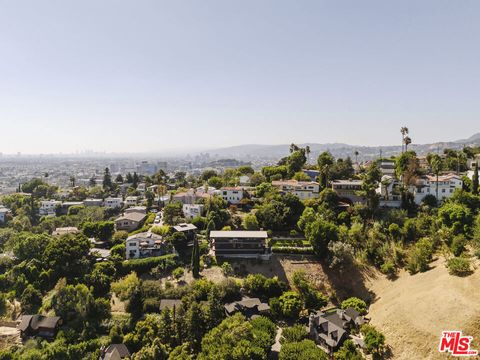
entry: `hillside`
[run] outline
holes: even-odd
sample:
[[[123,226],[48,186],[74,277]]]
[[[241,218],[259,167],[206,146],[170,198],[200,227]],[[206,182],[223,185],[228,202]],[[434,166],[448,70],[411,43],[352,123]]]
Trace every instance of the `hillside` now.
[[[473,348],[480,349],[480,314],[478,310],[480,306],[480,298],[477,293],[480,288],[480,270],[476,270],[471,276],[464,278],[449,275],[442,258],[432,263],[432,270],[412,276],[403,270],[395,281],[389,281],[382,276],[374,280],[368,285],[375,294],[377,300],[371,305],[369,314],[373,325],[377,326],[385,335],[393,353],[393,359],[444,359],[447,357],[438,353],[437,348],[442,330],[462,330],[464,334],[474,337]]]
[[[341,143],[328,143],[326,144],[312,143],[297,144],[302,147],[309,146],[311,150],[311,158],[315,159],[322,151],[329,151],[336,157],[354,157],[353,153],[356,151],[360,152],[359,159],[366,160],[376,157],[381,153],[387,157],[398,154],[401,150],[401,145],[369,146],[352,145]],[[223,157],[231,157],[239,159],[250,158],[271,158],[276,160],[289,154],[289,144],[270,145],[254,144],[241,145],[222,148],[212,149],[205,152],[214,156]],[[480,132],[466,139],[456,140],[426,144],[413,144],[409,146],[409,149],[416,151],[418,155],[424,155],[430,152],[439,150],[441,151],[446,148],[456,149],[460,149],[464,146],[471,145],[480,146]]]

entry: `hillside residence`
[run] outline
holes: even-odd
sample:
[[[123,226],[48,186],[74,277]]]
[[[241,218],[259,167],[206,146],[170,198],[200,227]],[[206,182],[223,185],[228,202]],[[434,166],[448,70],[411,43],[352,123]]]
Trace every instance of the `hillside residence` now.
[[[281,180],[279,181],[272,181],[272,185],[276,188],[282,193],[291,193],[297,196],[301,200],[313,198],[318,197],[320,189],[319,183],[311,181],[310,182],[293,180]]]
[[[114,198],[113,197],[109,197],[104,200],[104,206],[108,208],[116,209],[117,208],[121,208],[123,204],[123,202],[122,198],[118,197]]]
[[[8,217],[11,213],[10,209],[9,209],[5,207],[0,205],[0,222],[1,224],[6,223]]]
[[[133,231],[137,229],[142,225],[145,220],[147,216],[145,213],[135,212],[129,212],[131,213],[126,213],[115,220],[115,224],[116,230],[124,230],[129,232]]]
[[[379,162],[379,168],[382,174],[382,175],[387,176],[394,177],[396,176],[395,165],[395,160],[388,159],[384,159]]]
[[[320,171],[319,170],[307,169],[303,169],[302,172],[306,175],[310,177],[311,181],[317,181],[318,177],[320,173]]]
[[[61,215],[67,215],[70,208],[76,206],[78,207],[79,206],[83,207],[83,201],[78,201],[80,202],[75,201],[71,201],[69,202],[63,202],[58,208],[58,214]]]
[[[338,309],[334,312],[327,313],[319,312],[310,315],[308,330],[310,338],[318,344],[331,355],[338,349],[349,336],[350,329],[358,328],[365,323],[365,318],[356,310],[350,307],[345,310]]]
[[[189,242],[194,240],[196,235],[197,228],[195,225],[187,223],[182,223],[172,227],[174,231],[175,232],[179,232],[184,233],[186,237]]]
[[[256,258],[264,260],[269,260],[271,256],[271,251],[267,243],[268,235],[266,231],[211,231],[210,234],[211,248],[214,256],[229,258]]]
[[[223,187],[220,189],[221,193],[220,194],[222,198],[230,204],[236,205],[240,203],[244,196],[244,191],[242,187]]]
[[[24,315],[21,317],[21,321],[18,327],[20,334],[22,338],[31,337],[40,337],[44,338],[51,339],[55,337],[59,327],[61,327],[62,321],[60,317],[49,317],[41,315]]]
[[[123,344],[111,344],[106,348],[102,347],[101,351],[100,360],[118,360],[129,359],[131,355],[127,347]]]
[[[39,215],[42,216],[55,216],[56,214],[56,209],[61,205],[61,201],[51,200],[42,200],[40,203],[39,211]]]
[[[124,210],[124,214],[127,214],[135,212],[145,214],[147,213],[147,208],[144,206],[132,206],[134,207],[130,207]]]
[[[239,312],[247,318],[251,319],[259,316],[266,315],[270,312],[270,306],[266,303],[261,302],[259,298],[253,298],[245,297],[240,301],[238,301],[227,304],[224,307],[226,316],[231,316]]]
[[[402,185],[401,181],[394,177],[387,175],[383,175],[376,192],[380,195],[379,204],[380,207],[399,208],[401,207],[401,189]]]
[[[363,203],[363,199],[356,194],[360,191],[362,187],[363,181],[361,180],[335,180],[331,182],[332,189],[339,197],[341,201],[345,201],[352,204],[357,203]]]
[[[89,206],[103,206],[103,200],[101,199],[86,199],[83,201],[83,205],[88,207]]]
[[[125,245],[126,247],[126,259],[134,259],[152,257],[159,256],[174,252],[173,246],[169,243],[164,240],[162,236],[153,233],[147,232],[136,234],[127,238]]]
[[[184,217],[187,219],[191,219],[197,216],[202,216],[202,215],[204,211],[204,205],[202,204],[183,204],[182,210],[183,210]]]
[[[139,201],[139,197],[137,196],[129,196],[125,198],[125,205],[129,207],[137,205]]]
[[[438,178],[438,196],[437,200],[442,201],[451,197],[454,193],[456,189],[462,189],[463,185],[463,182],[460,176],[452,173],[444,175],[440,175]],[[416,204],[421,204],[422,200],[428,195],[432,195],[436,197],[437,179],[435,175],[427,175],[418,178],[415,185],[414,190],[414,198]]]
[[[56,228],[52,233],[53,236],[59,236],[69,234],[76,234],[80,233],[79,229],[76,227],[63,227],[59,228]]]

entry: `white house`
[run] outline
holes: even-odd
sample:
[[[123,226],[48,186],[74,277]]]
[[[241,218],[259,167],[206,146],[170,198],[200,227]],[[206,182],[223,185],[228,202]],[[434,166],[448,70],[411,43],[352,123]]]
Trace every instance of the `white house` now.
[[[125,205],[128,206],[136,206],[138,204],[139,198],[138,196],[127,196],[125,200]]]
[[[250,177],[246,175],[241,175],[239,178],[239,184],[243,186],[249,185],[250,183]]]
[[[204,205],[202,204],[183,204],[183,208],[182,206],[184,216],[186,219],[190,219],[195,217],[198,216],[202,216],[204,209]]]
[[[452,196],[456,189],[461,189],[463,186],[463,182],[460,176],[452,173],[448,174],[439,176],[438,181],[438,196],[437,201],[441,201],[449,198]],[[421,203],[425,196],[432,195],[436,197],[437,179],[435,175],[426,175],[418,178],[414,188],[414,196],[416,205]]]
[[[98,199],[90,198],[91,199],[86,199],[83,201],[83,205],[86,206],[103,206],[103,201],[102,199]]]
[[[282,180],[280,181],[272,181],[272,186],[276,187],[280,191],[284,193],[291,193],[297,196],[301,200],[313,198],[318,197],[320,189],[319,182],[308,181],[286,180]]]
[[[117,198],[109,197],[104,200],[104,206],[110,208],[121,208],[123,203],[123,202],[122,198]]]
[[[61,201],[51,200],[44,200],[40,202],[39,215],[42,216],[55,216],[57,207],[61,206]]]
[[[401,193],[400,189],[402,185],[401,181],[400,181],[393,176],[387,175],[383,175],[376,192],[380,197],[380,207],[397,208],[401,208]]]
[[[244,196],[244,192],[243,188],[239,187],[223,187],[219,190],[222,190],[220,194],[224,200],[231,204],[235,205],[240,203]]]
[[[136,234],[127,238],[126,243],[126,259],[134,259],[150,257],[156,256],[160,256],[168,253],[172,253],[174,250],[171,244],[164,240],[163,237],[149,232],[142,233]]]

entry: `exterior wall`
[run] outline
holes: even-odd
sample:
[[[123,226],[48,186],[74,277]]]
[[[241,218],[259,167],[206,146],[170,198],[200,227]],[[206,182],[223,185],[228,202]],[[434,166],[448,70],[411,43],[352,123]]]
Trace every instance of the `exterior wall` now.
[[[184,204],[182,210],[183,208],[183,213],[185,217],[185,218],[189,219],[193,218],[197,216],[201,216],[203,213],[204,206],[200,204]]]
[[[240,203],[244,196],[243,191],[242,189],[233,190],[229,189],[221,189],[221,195],[224,200],[231,204],[235,205]]]
[[[56,214],[56,208],[61,205],[60,201],[47,200],[45,201],[41,201],[40,207],[39,210],[39,215],[42,216],[55,216]]]
[[[214,238],[212,241],[212,245],[214,249],[216,256],[221,257],[256,258],[263,255],[269,255],[269,250],[266,245],[266,239],[260,238]]]
[[[436,182],[428,178],[421,178],[414,189],[414,197],[416,205],[421,203],[425,196],[430,195],[436,196]],[[451,179],[442,181],[440,176],[440,180],[438,183],[438,201],[442,201],[451,197],[456,189],[461,189],[463,185],[463,180],[456,178],[451,178]]]
[[[122,207],[122,202],[123,202],[121,198],[106,198],[104,202],[104,206],[110,208],[118,208]]]
[[[129,232],[132,231],[136,230],[140,225],[140,223],[135,221],[124,219],[122,220],[116,220],[115,222],[117,231],[118,230],[124,230]]]

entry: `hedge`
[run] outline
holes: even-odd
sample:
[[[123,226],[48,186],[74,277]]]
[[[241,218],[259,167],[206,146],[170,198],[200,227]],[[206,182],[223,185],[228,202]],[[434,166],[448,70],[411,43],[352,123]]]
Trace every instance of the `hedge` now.
[[[149,272],[153,267],[161,266],[163,270],[170,270],[177,267],[179,263],[178,255],[172,254],[165,255],[156,257],[152,257],[141,259],[134,259],[123,261],[120,266],[119,271],[120,275],[126,275],[133,271],[140,275]]]
[[[273,253],[282,254],[300,254],[309,255],[314,254],[313,247],[286,247],[284,246],[278,247],[275,246],[271,248]]]

